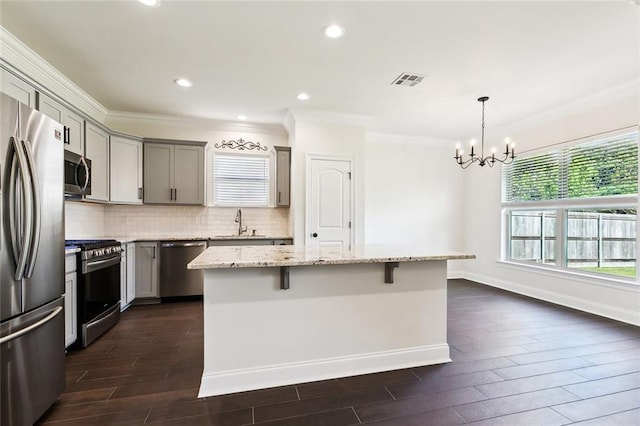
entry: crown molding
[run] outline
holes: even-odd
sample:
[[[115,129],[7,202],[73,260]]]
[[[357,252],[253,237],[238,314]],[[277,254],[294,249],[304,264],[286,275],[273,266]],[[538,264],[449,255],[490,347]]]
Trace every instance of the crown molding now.
[[[140,113],[135,113],[120,111],[109,111],[106,117],[106,122],[111,126],[120,123],[152,123],[159,126],[180,126],[192,129],[197,128],[204,130],[241,132],[276,135],[283,136],[287,135],[286,129],[280,124],[247,122],[243,122],[195,117]]]
[[[372,132],[365,132],[365,142],[396,144],[411,144],[437,148],[450,148],[455,145],[456,141],[452,139],[438,138],[422,137],[397,134],[388,134]]]
[[[11,72],[26,80],[40,91],[52,96],[62,101],[66,106],[102,123],[107,115],[108,110],[47,62],[34,51],[3,27],[0,25],[0,59]]]
[[[528,129],[560,119],[569,115],[577,114],[610,104],[617,101],[635,97],[640,114],[640,79],[635,79],[601,92],[566,103],[518,121],[498,127],[494,130],[507,134]],[[635,123],[628,123],[629,126],[638,125],[637,117]]]
[[[319,110],[311,110],[289,109],[285,116],[285,120],[290,120],[294,123],[300,120],[319,122],[325,123],[336,124],[351,125],[366,128],[372,123],[373,117],[369,115],[343,113]],[[287,125],[291,126],[291,122]]]

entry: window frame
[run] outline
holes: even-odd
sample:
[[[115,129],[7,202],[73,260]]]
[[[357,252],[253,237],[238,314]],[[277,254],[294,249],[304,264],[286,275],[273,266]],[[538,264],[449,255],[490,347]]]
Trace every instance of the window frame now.
[[[242,153],[232,152],[212,151],[211,158],[211,181],[210,179],[211,186],[210,201],[209,205],[215,207],[242,207],[240,208],[250,207],[265,208],[272,207],[273,200],[274,172],[274,161],[272,153]],[[241,202],[237,203],[220,203],[216,202],[215,185],[216,187],[215,165],[217,156],[226,157],[259,158],[265,160],[266,158],[267,168],[267,179],[266,183],[267,189],[267,198],[266,203]]]
[[[568,212],[575,209],[636,209],[636,269],[638,262],[638,251],[637,247],[638,237],[637,232],[639,220],[637,215],[638,203],[638,194],[630,195],[615,195],[596,197],[572,198],[563,198],[547,200],[521,201],[505,202],[505,182],[503,174],[501,188],[501,212],[502,224],[501,253],[500,261],[530,268],[554,271],[565,274],[585,276],[616,282],[639,284],[640,276],[636,270],[636,277],[629,277],[594,271],[588,271],[577,268],[569,268],[567,259]],[[554,264],[511,258],[512,248],[512,212],[523,211],[536,211],[534,210],[555,211],[556,217],[556,237],[555,242],[556,256],[556,263]],[[635,134],[637,144],[639,139],[637,128],[600,135],[596,137],[584,138],[574,141],[570,144],[565,144],[545,147],[526,153],[532,156],[538,156],[562,149],[571,149],[580,145],[600,140],[604,140],[629,134]]]

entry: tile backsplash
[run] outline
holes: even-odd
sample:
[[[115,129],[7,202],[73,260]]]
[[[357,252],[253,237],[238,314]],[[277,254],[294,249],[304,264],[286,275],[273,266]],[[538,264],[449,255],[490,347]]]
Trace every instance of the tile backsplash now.
[[[147,206],[107,205],[73,202],[66,202],[66,238],[135,237],[187,237],[200,236],[205,237],[237,234],[238,224],[234,222],[238,208],[205,207],[199,206]],[[256,234],[280,237],[289,236],[289,209],[271,208],[243,208],[242,212],[243,226],[246,226],[249,234],[255,229]]]
[[[85,239],[106,237],[105,226],[105,210],[104,205],[84,202],[65,201],[65,239]]]

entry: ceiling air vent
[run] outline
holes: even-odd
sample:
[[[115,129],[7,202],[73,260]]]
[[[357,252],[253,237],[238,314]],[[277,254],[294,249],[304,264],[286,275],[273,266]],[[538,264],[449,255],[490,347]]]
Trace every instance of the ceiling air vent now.
[[[408,86],[412,87],[417,85],[424,79],[425,75],[423,75],[412,73],[402,73],[390,84],[400,86]]]

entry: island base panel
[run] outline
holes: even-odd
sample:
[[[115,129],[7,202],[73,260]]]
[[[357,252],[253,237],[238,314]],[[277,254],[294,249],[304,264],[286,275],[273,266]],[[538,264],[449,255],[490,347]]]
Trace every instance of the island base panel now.
[[[394,284],[385,284],[385,267],[384,263],[290,267],[289,273],[290,289],[280,290],[280,268],[205,269],[204,302],[204,369],[199,396],[201,397],[425,365],[450,362],[449,349],[446,339],[446,261],[421,262],[402,262],[394,271]]]

